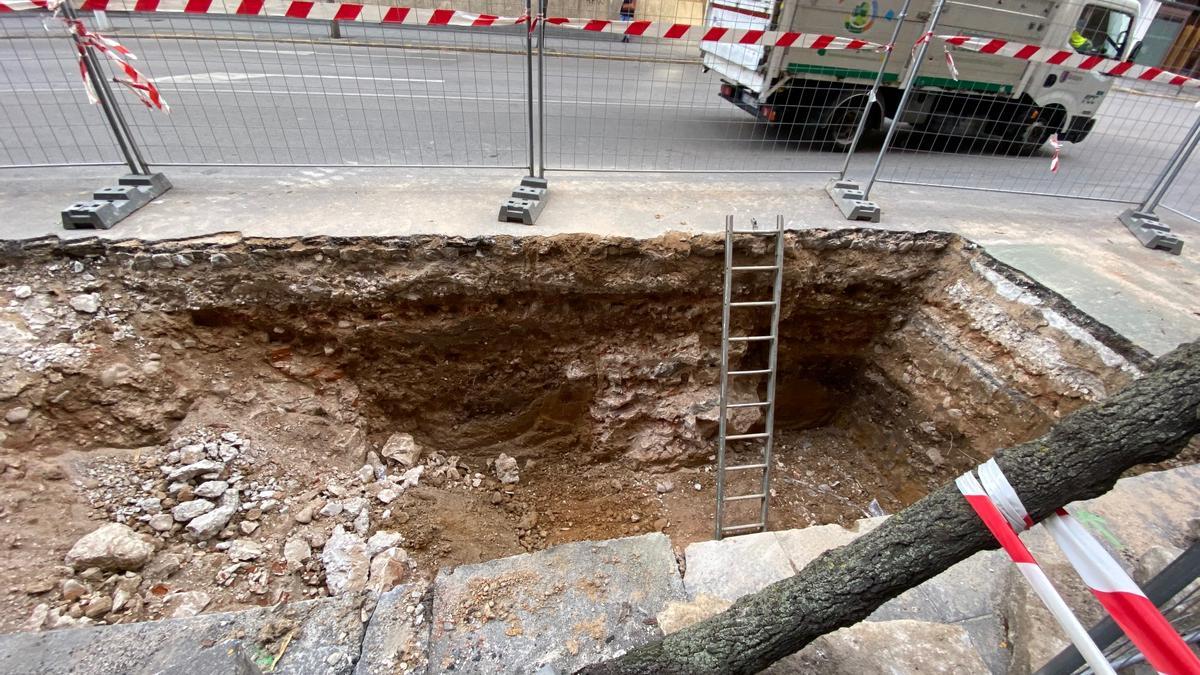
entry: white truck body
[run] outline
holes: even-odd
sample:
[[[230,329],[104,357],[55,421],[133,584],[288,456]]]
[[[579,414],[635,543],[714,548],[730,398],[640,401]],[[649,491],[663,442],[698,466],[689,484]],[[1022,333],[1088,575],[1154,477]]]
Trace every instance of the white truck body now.
[[[1021,101],[1038,109],[1061,108],[1053,111],[1066,140],[1081,140],[1090,129],[1095,111],[1112,85],[1112,78],[1094,73],[962,50],[952,52],[959,75],[957,82],[951,78],[940,41],[932,42],[914,84],[923,91],[951,92],[960,97],[975,95],[993,100]],[[1139,7],[1137,0],[947,0],[934,34],[990,37],[1068,50],[1076,27],[1099,42],[1086,48],[1108,58],[1126,58],[1130,52],[1132,29],[1138,19]],[[861,98],[855,105],[865,106],[861,88],[871,86],[883,57],[875,51],[786,48],[701,43],[704,68],[714,70],[733,88],[734,96],[721,95],[751,112],[776,100],[786,89],[833,83]],[[706,24],[723,27],[765,29],[854,37],[881,44],[889,43],[903,0],[816,0],[707,0]],[[912,66],[912,47],[922,33],[934,0],[912,0],[883,80],[881,99],[889,100],[886,88],[896,92]],[[929,111],[916,96],[905,121],[918,124]],[[1105,29],[1117,34],[1115,40],[1104,40]],[[835,105],[822,98],[824,107]]]

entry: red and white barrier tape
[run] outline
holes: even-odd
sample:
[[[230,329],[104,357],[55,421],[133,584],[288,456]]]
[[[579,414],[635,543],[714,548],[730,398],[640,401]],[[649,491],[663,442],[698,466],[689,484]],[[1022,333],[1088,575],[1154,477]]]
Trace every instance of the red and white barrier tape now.
[[[308,0],[151,0],[83,0],[80,9],[85,11],[172,12],[195,14],[281,17],[328,21],[375,23],[397,25],[480,27],[528,24],[532,27],[538,19],[477,14],[450,9],[424,9],[351,3],[319,3]],[[823,34],[718,27],[666,22],[638,21],[627,22],[593,19],[548,17],[543,20],[553,25],[589,32],[600,32],[629,36],[705,42],[836,50],[883,50],[886,46],[868,41]],[[40,0],[0,0],[0,12],[41,7]]]
[[[124,77],[113,78],[113,82],[123,85],[130,89],[145,106],[169,113],[169,108],[155,85],[130,64],[129,60],[137,58],[132,52],[116,40],[100,34],[89,31],[81,20],[68,18],[61,11],[61,0],[50,0],[44,3],[39,0],[33,2],[53,12],[66,26],[70,34],[74,37],[80,74],[89,100],[93,105],[100,102],[85,60],[88,47],[92,48],[109,58]]]
[[[959,74],[951,52],[948,47],[944,46],[945,56],[947,67],[952,79],[955,81],[959,81]]]
[[[0,3],[0,13],[7,13],[35,9],[47,9],[47,0],[6,0]]]
[[[1200,661],[1174,629],[1137,585],[1094,537],[1063,508],[1041,521],[1092,593],[1156,670],[1167,675],[1193,675],[1200,672]],[[982,486],[1013,529],[1019,531],[1031,526],[1033,522],[1016,492],[993,459],[978,468]]]
[[[938,36],[949,44],[961,48],[986,54],[996,54],[1016,59],[1062,66],[1079,70],[1099,72],[1105,75],[1168,84],[1177,86],[1200,87],[1200,80],[1179,75],[1157,68],[1135,64],[1131,62],[1086,55],[1072,51],[1019,43],[1005,40],[964,36]]]
[[[1050,167],[1051,173],[1057,173],[1060,161],[1060,154],[1063,144],[1059,139],[1056,132],[1049,137],[1049,142],[1053,150],[1053,153]]]
[[[956,485],[978,515],[1058,622],[1094,672],[1103,675],[1116,675],[1114,671],[1078,619],[1071,611],[1030,552],[1025,546],[996,505],[973,475],[969,471],[956,479]]]

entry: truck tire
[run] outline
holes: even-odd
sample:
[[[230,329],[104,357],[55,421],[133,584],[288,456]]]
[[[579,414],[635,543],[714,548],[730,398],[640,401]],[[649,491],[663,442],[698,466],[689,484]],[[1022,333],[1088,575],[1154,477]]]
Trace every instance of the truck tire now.
[[[863,114],[867,101],[866,95],[855,95],[840,101],[827,116],[821,127],[822,134],[821,149],[842,152],[846,151],[853,142],[854,136]],[[879,128],[882,118],[882,112],[878,102],[871,105],[864,133]]]
[[[1010,147],[1012,154],[1020,156],[1030,156],[1037,153],[1045,144],[1053,134],[1061,132],[1067,116],[1065,109],[1059,106],[1049,106],[1044,109],[1038,119],[1024,126]]]

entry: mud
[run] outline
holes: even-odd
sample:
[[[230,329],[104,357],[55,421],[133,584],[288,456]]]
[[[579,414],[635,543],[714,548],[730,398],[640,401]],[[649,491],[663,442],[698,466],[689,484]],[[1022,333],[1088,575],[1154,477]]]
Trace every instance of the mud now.
[[[677,547],[711,536],[720,354],[723,238],[670,234],[650,241],[577,235],[542,238],[243,239],[235,234],[175,242],[7,242],[0,262],[0,452],[0,559],[8,609],[0,628],[19,629],[35,604],[63,605],[56,585],[72,571],[59,567],[70,544],[105,520],[123,519],[183,561],[178,571],[144,584],[211,593],[209,611],[325,593],[320,565],[278,569],[226,585],[217,581],[228,559],[213,542],[195,544],[180,529],[157,534],[129,503],[167,491],[160,466],[180,440],[233,431],[253,449],[244,479],[278,497],[279,507],[256,514],[251,534],[229,527],[216,541],[247,537],[265,545],[267,560],[280,560],[283,541],[303,537],[319,549],[338,518],[296,522],[304,506],[338,497],[330,488],[357,490],[369,500],[370,531],[398,532],[419,576],[443,566],[494,558],[564,542],[663,530]],[[1124,386],[1149,364],[1148,355],[1056,296],[953,234],[807,230],[788,234],[780,336],[776,450],[772,488],[772,528],[850,521],[870,512],[897,510],[1004,446],[1038,435],[1059,417]],[[423,450],[421,481],[386,505],[378,488],[353,476],[396,433],[409,433]],[[767,310],[748,309],[735,314],[734,334],[764,334],[770,325]],[[519,460],[520,483],[500,484],[488,466],[501,452]],[[171,610],[150,600],[135,609],[103,616],[109,622],[153,618]],[[736,299],[766,298],[767,277],[748,275],[734,287]],[[734,251],[743,265],[767,261],[766,241],[746,239]],[[735,367],[754,368],[767,355],[761,345],[733,353]],[[739,432],[761,429],[761,415],[746,409],[732,421]],[[738,400],[762,398],[766,389],[748,383],[733,391]]]

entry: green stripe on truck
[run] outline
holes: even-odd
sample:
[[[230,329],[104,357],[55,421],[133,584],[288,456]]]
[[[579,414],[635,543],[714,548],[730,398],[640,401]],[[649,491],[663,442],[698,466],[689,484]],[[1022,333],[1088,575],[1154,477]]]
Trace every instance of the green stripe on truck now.
[[[876,71],[863,70],[829,66],[789,63],[786,70],[790,74],[798,74],[802,73],[831,76],[845,78],[852,78],[872,80],[876,77]],[[885,73],[884,82],[894,82],[898,80],[898,74]]]

